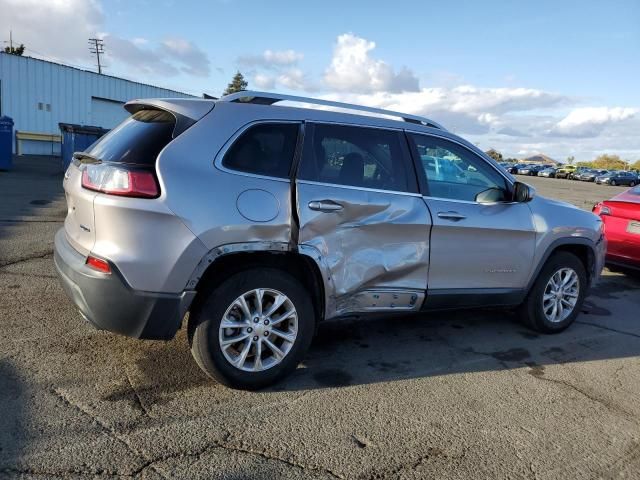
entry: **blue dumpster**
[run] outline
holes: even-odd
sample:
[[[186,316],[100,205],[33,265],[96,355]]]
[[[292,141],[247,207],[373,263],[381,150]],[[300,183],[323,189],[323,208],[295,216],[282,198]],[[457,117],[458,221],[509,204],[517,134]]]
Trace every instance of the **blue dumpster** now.
[[[9,116],[0,116],[0,170],[10,170],[12,167],[12,153],[13,131],[14,122]]]
[[[68,167],[72,160],[72,156],[74,152],[80,152],[85,150],[110,130],[99,127],[64,123],[59,123],[62,139],[61,155],[64,169]]]

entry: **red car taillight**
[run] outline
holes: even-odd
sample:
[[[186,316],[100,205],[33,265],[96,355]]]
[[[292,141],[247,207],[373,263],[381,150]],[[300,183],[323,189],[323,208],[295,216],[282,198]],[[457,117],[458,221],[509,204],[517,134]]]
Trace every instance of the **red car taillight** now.
[[[82,187],[92,190],[107,194],[130,197],[149,198],[154,198],[159,196],[160,192],[157,180],[154,173],[148,170],[134,169],[107,164],[88,164],[84,169],[82,173]]]
[[[611,209],[607,206],[602,203],[598,203],[593,207],[592,212],[598,215],[611,215]]]
[[[91,256],[87,256],[86,264],[90,267],[103,273],[110,274],[111,270],[109,263],[104,260]]]

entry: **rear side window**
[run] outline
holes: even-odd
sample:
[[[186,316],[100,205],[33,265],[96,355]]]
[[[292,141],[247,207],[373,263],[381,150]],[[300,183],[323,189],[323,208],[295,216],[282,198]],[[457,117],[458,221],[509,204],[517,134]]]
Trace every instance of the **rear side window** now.
[[[306,140],[301,169],[299,175],[300,179],[325,183],[394,191],[414,191],[416,185],[410,181],[410,171],[408,163],[408,154],[404,138],[399,132],[382,129],[323,124],[314,124],[312,128],[311,138]]]
[[[253,126],[246,130],[235,142],[227,152],[222,161],[223,166],[230,169],[249,173],[274,177],[288,178],[296,147],[299,124],[293,123],[265,123]]]
[[[133,114],[87,149],[87,153],[105,162],[112,162],[141,165],[153,165],[160,151],[172,140],[175,123],[175,119],[173,115],[167,112],[158,110],[142,110]]]

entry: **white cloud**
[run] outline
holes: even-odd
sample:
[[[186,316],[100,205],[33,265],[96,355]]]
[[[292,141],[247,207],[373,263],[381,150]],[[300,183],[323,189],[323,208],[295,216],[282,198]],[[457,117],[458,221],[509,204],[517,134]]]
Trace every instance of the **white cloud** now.
[[[570,113],[557,123],[551,133],[563,136],[588,137],[597,135],[601,132],[608,126],[633,118],[639,110],[636,108],[628,108],[616,107],[612,108],[604,107],[583,107],[574,109]]]
[[[94,68],[95,58],[89,51],[87,39],[93,37],[103,38],[105,42],[106,73],[120,73],[131,76],[140,81],[158,81],[158,77],[175,76],[181,73],[192,76],[209,76],[210,64],[206,54],[193,43],[179,37],[170,37],[160,43],[155,43],[146,38],[137,37],[129,39],[105,32],[105,19],[100,2],[96,0],[0,0],[0,32],[8,32],[11,28],[16,43],[25,43],[27,55],[58,61],[62,63],[78,64],[86,68]]]
[[[525,112],[530,110],[559,107],[572,101],[569,97],[533,89],[513,88],[482,88],[466,85],[452,88],[423,88],[419,91],[398,93],[380,92],[368,94],[331,94],[326,97],[336,100],[366,105],[429,117],[450,129],[459,133],[474,134],[489,133],[492,128],[500,128],[505,126],[504,115],[511,112]]]
[[[262,74],[256,74],[252,79],[257,88],[263,90],[270,90],[274,89],[275,85],[275,78],[271,76]]]
[[[155,76],[175,76],[179,74],[179,69],[154,50],[138,43],[118,36],[108,34],[104,36],[105,48],[105,58],[108,65],[120,64],[135,69],[140,74]]]
[[[58,61],[79,62],[91,65],[93,61],[88,50],[87,39],[96,35],[104,21],[104,17],[100,4],[94,0],[76,0],[54,1],[28,0],[0,0],[0,31],[4,40],[11,29],[13,33],[14,42],[22,43],[26,46],[28,55],[34,56],[41,55]]]
[[[190,75],[206,77],[210,74],[210,62],[206,53],[190,41],[177,37],[165,39],[162,43],[162,50],[171,58],[178,63],[182,64],[181,70]]]
[[[303,54],[292,49],[277,51],[267,49],[261,55],[243,55],[237,58],[237,62],[241,65],[249,67],[259,67],[271,69],[277,69],[283,67],[288,67],[296,65],[299,62],[303,60],[304,56]]]
[[[350,33],[338,36],[331,63],[325,72],[324,81],[329,87],[337,91],[360,93],[417,91],[419,87],[418,79],[410,70],[404,67],[397,73],[390,65],[383,61],[372,58],[370,54],[375,48],[375,43]]]
[[[296,90],[303,90],[309,92],[313,92],[316,88],[312,84],[303,71],[297,68],[293,68],[284,72],[278,76],[278,83],[287,89]]]

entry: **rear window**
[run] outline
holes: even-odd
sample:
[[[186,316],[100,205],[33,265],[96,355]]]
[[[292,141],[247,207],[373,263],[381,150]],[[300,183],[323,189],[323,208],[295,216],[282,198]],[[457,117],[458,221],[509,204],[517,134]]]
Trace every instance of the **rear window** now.
[[[241,135],[227,152],[222,162],[223,166],[230,169],[255,174],[275,177],[288,178],[296,146],[299,125],[295,123],[265,123],[251,127]]]
[[[172,139],[175,122],[174,116],[168,112],[157,110],[142,110],[133,114],[87,149],[86,153],[105,162],[113,162],[142,165],[153,165],[160,152]]]

